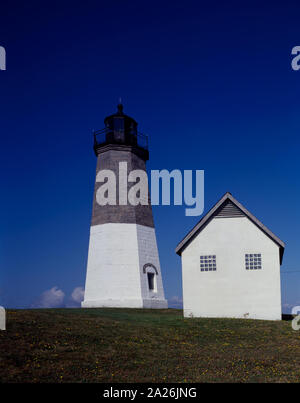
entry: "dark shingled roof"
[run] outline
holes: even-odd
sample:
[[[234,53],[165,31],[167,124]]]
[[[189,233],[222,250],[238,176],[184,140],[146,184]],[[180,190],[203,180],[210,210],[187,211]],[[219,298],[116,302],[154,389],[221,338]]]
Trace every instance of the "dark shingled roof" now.
[[[254,216],[240,203],[231,195],[231,193],[227,192],[208,212],[194,227],[184,238],[176,247],[175,251],[179,256],[185,248],[204,227],[209,223],[212,218],[226,216],[223,214],[233,214],[230,216],[245,216],[249,219],[262,231],[279,246],[280,260],[281,265],[283,256],[284,253],[285,243],[282,241],[265,226]],[[232,206],[233,204],[238,210],[233,209]],[[237,211],[240,211],[240,214],[237,214]],[[223,213],[222,215],[221,210]]]

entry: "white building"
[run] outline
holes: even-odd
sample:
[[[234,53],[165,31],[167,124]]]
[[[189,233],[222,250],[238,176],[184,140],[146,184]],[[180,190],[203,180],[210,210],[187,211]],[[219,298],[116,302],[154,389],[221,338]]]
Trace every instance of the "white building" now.
[[[182,259],[183,304],[185,317],[223,317],[280,320],[281,316],[280,266],[282,262],[285,244],[256,218],[228,192],[220,200],[200,221],[177,246],[176,252]]]

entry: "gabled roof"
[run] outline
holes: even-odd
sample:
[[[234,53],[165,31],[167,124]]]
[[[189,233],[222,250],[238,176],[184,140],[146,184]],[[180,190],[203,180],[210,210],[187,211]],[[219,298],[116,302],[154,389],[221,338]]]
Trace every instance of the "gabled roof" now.
[[[282,241],[265,226],[254,216],[240,203],[231,195],[231,193],[227,192],[208,212],[185,237],[177,246],[175,250],[179,256],[185,248],[192,240],[197,234],[199,234],[210,221],[213,218],[233,217],[244,216],[248,218],[251,221],[262,231],[279,246],[280,260],[280,264],[282,263],[283,253],[284,253],[285,243]]]

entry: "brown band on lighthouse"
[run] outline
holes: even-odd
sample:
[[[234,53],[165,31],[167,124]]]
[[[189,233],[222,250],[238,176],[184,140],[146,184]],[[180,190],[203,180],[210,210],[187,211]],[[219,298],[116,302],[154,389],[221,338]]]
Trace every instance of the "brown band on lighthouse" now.
[[[97,182],[95,184],[93,203],[92,221],[91,226],[108,223],[130,223],[142,225],[150,227],[154,227],[151,204],[149,195],[148,205],[140,205],[134,206],[129,203],[126,205],[119,205],[119,189],[118,185],[119,181],[119,162],[126,162],[127,164],[128,173],[134,170],[142,170],[146,172],[146,164],[144,158],[143,158],[130,150],[123,149],[117,146],[111,145],[98,154],[96,176],[100,170],[109,170],[113,171],[117,180],[116,197],[116,205],[106,205],[102,206],[97,203],[96,196],[97,191],[102,184]],[[128,183],[128,190],[135,184],[133,183]]]

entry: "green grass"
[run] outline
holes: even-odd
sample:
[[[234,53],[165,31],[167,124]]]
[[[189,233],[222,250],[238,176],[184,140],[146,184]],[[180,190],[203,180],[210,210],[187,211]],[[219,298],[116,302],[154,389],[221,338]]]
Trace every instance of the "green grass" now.
[[[300,333],[291,329],[291,322],[260,321],[231,319],[183,319],[181,310],[97,309],[46,309],[42,310],[7,310],[7,331],[0,331],[0,382],[7,382],[300,382]]]

